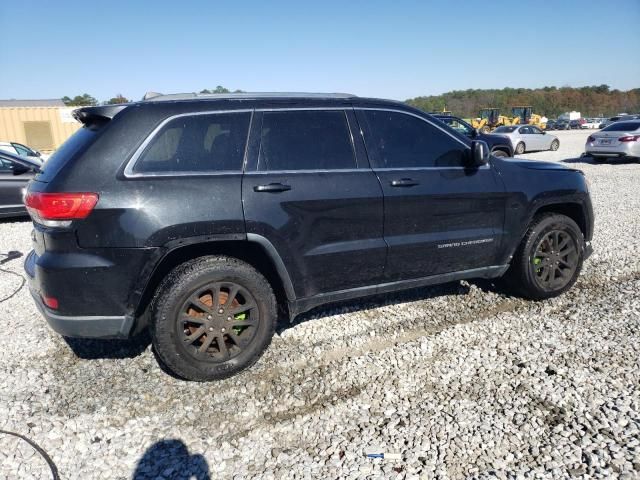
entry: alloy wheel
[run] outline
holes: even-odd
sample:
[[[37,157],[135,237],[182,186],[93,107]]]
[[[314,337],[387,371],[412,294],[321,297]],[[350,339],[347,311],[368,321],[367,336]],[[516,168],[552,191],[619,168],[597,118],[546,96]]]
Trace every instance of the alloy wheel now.
[[[177,321],[177,326],[182,346],[187,353],[199,361],[208,361],[217,363],[224,362],[239,355],[253,340],[260,321],[260,317],[256,300],[247,289],[233,282],[218,282],[204,286],[192,294],[182,305]]]
[[[578,266],[579,260],[578,248],[576,243],[572,236],[567,232],[562,230],[552,230],[544,235],[538,243],[532,257],[531,266],[534,279],[537,284],[543,289],[548,291],[561,289],[567,285],[571,280]]]

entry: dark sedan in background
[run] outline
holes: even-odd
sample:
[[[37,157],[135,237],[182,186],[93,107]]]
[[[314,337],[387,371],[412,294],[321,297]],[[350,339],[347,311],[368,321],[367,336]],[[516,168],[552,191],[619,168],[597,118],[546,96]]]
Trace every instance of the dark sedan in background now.
[[[491,133],[487,134],[479,132],[468,123],[458,117],[447,115],[432,114],[432,116],[444,123],[458,132],[472,139],[482,140],[486,142],[491,150],[491,155],[499,157],[513,157],[514,151],[509,137],[502,135]]]
[[[27,184],[40,169],[40,165],[36,162],[29,159],[0,150],[0,218],[26,215],[27,212],[22,200],[23,190]]]

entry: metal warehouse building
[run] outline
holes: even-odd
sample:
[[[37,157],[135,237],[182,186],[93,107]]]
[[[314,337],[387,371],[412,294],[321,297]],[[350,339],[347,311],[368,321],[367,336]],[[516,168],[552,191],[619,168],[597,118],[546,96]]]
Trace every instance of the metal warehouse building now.
[[[9,141],[21,143],[38,150],[48,152],[55,150],[82,125],[72,117],[71,112],[78,107],[68,107],[59,99],[52,100],[0,100],[0,142]]]

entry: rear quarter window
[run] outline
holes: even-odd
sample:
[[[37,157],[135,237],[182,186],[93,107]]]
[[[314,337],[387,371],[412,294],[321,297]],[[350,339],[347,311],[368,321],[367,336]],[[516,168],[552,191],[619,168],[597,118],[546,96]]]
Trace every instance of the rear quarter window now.
[[[142,153],[137,159],[133,168],[133,173],[168,173],[241,171],[243,162],[251,116],[251,112],[233,112],[227,113],[198,114],[181,116],[169,120],[152,136]]]
[[[46,182],[50,181],[65,165],[75,157],[86,150],[95,140],[99,135],[103,127],[93,127],[83,126],[70,137],[46,160],[41,168],[41,172],[36,176],[36,180]]]

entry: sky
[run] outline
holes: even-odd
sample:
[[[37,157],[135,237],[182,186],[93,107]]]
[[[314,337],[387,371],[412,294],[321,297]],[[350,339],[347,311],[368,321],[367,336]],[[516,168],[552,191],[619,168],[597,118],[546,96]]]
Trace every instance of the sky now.
[[[218,86],[249,91],[342,92],[402,100],[413,97],[473,88],[609,85],[622,90],[640,87],[640,0],[593,1],[589,0],[483,1],[458,0],[388,1],[224,1],[64,1],[0,0],[0,61],[4,68],[0,80],[0,98],[45,99],[89,93],[103,102],[119,93],[130,99],[139,99],[148,91],[170,93],[198,91]]]

